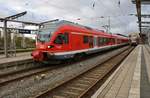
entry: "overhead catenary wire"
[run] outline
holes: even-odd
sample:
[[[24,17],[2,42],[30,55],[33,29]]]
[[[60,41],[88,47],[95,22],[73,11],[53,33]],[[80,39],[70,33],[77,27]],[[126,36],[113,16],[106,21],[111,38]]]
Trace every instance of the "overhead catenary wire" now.
[[[112,15],[109,15],[110,17],[117,18],[119,22],[120,21],[120,23],[124,23],[125,24],[126,23],[126,20],[123,19],[123,20],[120,19],[119,16],[129,16],[129,14],[128,13],[126,14],[126,13],[124,13],[124,11],[121,10],[122,7],[121,7],[121,1],[120,0],[119,1],[117,0],[118,1],[119,6],[117,6],[115,5],[117,9],[119,9],[121,14],[120,15],[116,15],[116,13],[114,13],[114,11],[109,11],[109,13],[111,13]],[[99,7],[100,5],[102,6],[108,10],[109,10],[108,7],[103,3],[103,1],[100,0],[97,0],[97,4],[99,4]],[[108,17],[108,16],[105,16],[105,17]],[[114,6],[114,3],[113,3]],[[130,6],[129,7],[130,7]],[[113,16],[112,16],[113,15]],[[128,19],[129,20],[129,19]],[[124,22],[123,21],[124,21]]]

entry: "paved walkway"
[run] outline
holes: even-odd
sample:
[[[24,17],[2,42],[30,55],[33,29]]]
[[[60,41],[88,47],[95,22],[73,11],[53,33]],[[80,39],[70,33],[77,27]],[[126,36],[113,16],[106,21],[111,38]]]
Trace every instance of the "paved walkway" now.
[[[143,47],[142,59],[141,72],[141,88],[140,86],[141,97],[139,98],[150,98],[150,48],[146,46],[147,47]],[[148,50],[147,52],[145,48],[149,49]]]
[[[145,45],[138,45],[129,55],[122,63],[117,69],[108,79],[99,89],[92,97],[93,98],[150,98],[150,47]]]
[[[0,55],[0,65],[7,63],[15,62],[16,61],[20,61],[24,60],[31,59],[31,54],[30,56],[31,52],[24,52],[22,53],[17,53],[16,56],[11,56],[7,58],[6,59],[5,55]]]

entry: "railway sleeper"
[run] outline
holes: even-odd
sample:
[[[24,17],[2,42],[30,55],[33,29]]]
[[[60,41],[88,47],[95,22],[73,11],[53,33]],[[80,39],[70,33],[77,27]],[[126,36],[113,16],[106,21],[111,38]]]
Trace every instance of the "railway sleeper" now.
[[[72,85],[75,85],[73,86],[84,87],[88,87],[88,85],[86,84],[77,83]]]
[[[89,77],[87,77],[83,76],[83,79],[91,80],[92,81],[96,81],[97,79]]]
[[[100,74],[106,72],[104,70],[96,69],[95,68],[94,72]]]
[[[69,95],[73,95],[77,96],[83,91],[79,90],[75,90],[71,88],[67,88],[64,90],[59,92],[62,93],[60,92],[68,94]]]
[[[81,91],[85,89],[81,87],[72,86],[67,87],[72,89]]]
[[[78,96],[74,93],[71,95],[67,94],[71,92],[63,92],[65,93],[57,92],[60,94],[56,94],[52,95],[52,98],[74,98],[70,96]],[[45,97],[48,98],[50,97]]]
[[[77,96],[83,91],[81,90],[76,90],[72,88],[67,87],[66,89],[65,86],[61,88],[65,88],[65,90],[58,90],[58,91],[53,93],[53,92],[50,94],[49,95],[53,97],[56,96],[60,96],[65,98],[71,98],[72,95],[73,96]],[[69,96],[70,96],[70,97],[69,97]]]
[[[81,84],[77,83],[79,84],[75,83],[73,84],[72,82],[72,84],[68,84],[69,86],[67,87],[72,88],[76,88],[80,90],[82,90],[88,87],[86,84]]]
[[[83,75],[82,80],[91,82],[96,80],[91,78],[85,78]],[[80,78],[80,80],[81,80],[81,79]]]
[[[67,98],[69,96],[74,96],[74,97],[75,98],[75,96],[78,96],[86,89],[88,88],[88,87],[81,90],[83,91],[79,90],[69,89],[65,89],[65,92],[63,89],[62,93],[69,94],[65,96]],[[82,84],[83,83],[85,85],[92,85],[92,82],[87,81],[87,79],[81,79],[84,77],[80,77],[80,80],[76,80],[76,84]],[[98,74],[94,72],[96,71],[91,71],[93,72],[88,72],[90,73],[86,75],[91,76],[95,76],[100,78],[104,77],[100,75],[102,74]],[[114,65],[109,64],[109,65],[106,66],[111,68],[110,69],[110,71],[113,67]],[[105,70],[102,70],[107,73],[109,70],[108,71],[105,67]],[[97,80],[93,81],[93,83],[97,82],[95,81]],[[115,61],[114,63],[116,63]],[[113,66],[111,67],[109,66]],[[120,60],[119,59],[119,61],[120,61]],[[77,83],[77,81],[78,81],[78,82]]]
[[[81,79],[77,80],[77,82],[81,83],[82,85],[82,83],[86,84],[90,84],[91,82],[92,81]]]
[[[95,76],[87,74],[84,76],[87,78],[96,79],[96,81],[99,77],[100,76]]]
[[[59,95],[59,96],[61,95],[62,96],[66,98],[73,98],[73,97],[71,97],[71,96],[74,96],[74,98],[76,98],[76,96],[79,96],[84,90],[87,89],[87,87],[86,88],[78,87],[77,89],[75,87],[72,87],[72,86],[71,87],[68,87],[66,89],[62,91],[58,91],[57,94],[56,93],[51,96],[56,96],[57,95],[58,96]],[[70,97],[69,96],[70,96]]]
[[[54,94],[53,98],[64,98],[66,97],[55,95]]]

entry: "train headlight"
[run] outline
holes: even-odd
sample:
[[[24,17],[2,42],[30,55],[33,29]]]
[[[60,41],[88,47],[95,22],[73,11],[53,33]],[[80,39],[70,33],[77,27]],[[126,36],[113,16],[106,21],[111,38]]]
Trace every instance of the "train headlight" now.
[[[54,46],[53,45],[49,45],[48,48],[53,48]]]

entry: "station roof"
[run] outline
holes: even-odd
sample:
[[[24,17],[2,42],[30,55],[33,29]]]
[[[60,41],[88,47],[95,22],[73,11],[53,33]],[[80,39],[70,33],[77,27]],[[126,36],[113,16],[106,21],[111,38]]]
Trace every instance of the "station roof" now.
[[[139,26],[140,34],[141,32],[141,26],[142,22],[141,21],[141,17],[148,18],[150,17],[149,15],[141,15],[141,4],[150,4],[150,0],[132,0],[132,3],[136,4],[137,14]]]
[[[150,0],[140,0],[142,4],[150,4]],[[136,3],[136,0],[132,0],[133,3]]]

